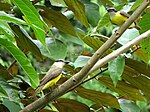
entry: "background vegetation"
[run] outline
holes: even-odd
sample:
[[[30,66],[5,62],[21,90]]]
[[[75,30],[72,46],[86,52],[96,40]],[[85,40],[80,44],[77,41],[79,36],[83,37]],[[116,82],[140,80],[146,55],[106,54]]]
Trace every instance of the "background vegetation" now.
[[[107,6],[112,6],[119,10],[123,10],[132,14],[143,2],[143,0],[115,0],[111,1],[107,0],[29,0],[0,0],[0,80],[0,112],[18,112],[26,106],[36,100],[31,98],[34,92],[34,90],[38,85],[40,80],[45,74],[55,60],[62,59],[70,61],[69,65],[65,66],[64,74],[58,84],[62,83],[80,70],[84,66],[99,47],[109,39],[109,37],[119,28],[116,26],[111,24],[108,14],[105,8]],[[117,112],[121,111],[126,112],[149,112],[150,108],[149,106],[150,98],[150,68],[149,64],[150,56],[150,40],[148,38],[136,46],[134,46],[126,52],[88,76],[82,84],[73,90],[63,95],[54,102],[50,102],[48,106],[47,106],[39,111],[43,112]],[[103,57],[119,48],[146,31],[150,29],[150,11],[148,6],[138,20],[138,23],[142,30],[139,31],[135,29],[127,29],[124,33],[111,48],[103,56]],[[38,97],[43,96],[40,93]]]

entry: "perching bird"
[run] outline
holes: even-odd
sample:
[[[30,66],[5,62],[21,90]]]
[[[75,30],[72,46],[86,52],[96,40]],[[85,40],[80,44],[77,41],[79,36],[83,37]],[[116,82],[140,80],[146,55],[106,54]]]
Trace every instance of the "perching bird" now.
[[[62,60],[58,60],[54,62],[54,63],[46,74],[40,82],[40,83],[36,90],[34,95],[33,95],[34,97],[37,93],[50,87],[57,83],[57,81],[61,78],[62,72],[64,65],[70,63],[67,61]]]
[[[119,26],[120,26],[131,16],[129,14],[123,11],[118,11],[114,8],[110,7],[112,8],[106,8],[107,12],[108,11],[110,18],[111,22],[116,25]],[[133,22],[130,26],[129,28],[137,28],[135,29],[140,30],[140,28],[137,24],[136,22]]]

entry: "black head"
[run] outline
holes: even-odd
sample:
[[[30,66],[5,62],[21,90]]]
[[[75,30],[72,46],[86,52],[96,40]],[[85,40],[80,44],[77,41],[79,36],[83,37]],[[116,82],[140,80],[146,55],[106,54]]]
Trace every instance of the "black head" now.
[[[117,10],[115,8],[111,7],[106,7],[106,10],[109,12],[117,12]]]
[[[65,64],[69,64],[69,61],[65,61],[64,59],[59,59],[54,62],[64,62]]]

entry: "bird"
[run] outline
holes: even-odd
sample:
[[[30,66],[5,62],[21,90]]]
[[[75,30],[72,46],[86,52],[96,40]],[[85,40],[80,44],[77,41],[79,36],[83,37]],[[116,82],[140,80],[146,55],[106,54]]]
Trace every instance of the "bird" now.
[[[55,61],[44,77],[41,79],[43,80],[41,80],[39,85],[35,91],[34,95],[32,96],[36,96],[36,94],[46,89],[51,87],[58,82],[58,81],[61,77],[64,65],[68,64],[69,62],[70,61],[65,61],[61,59],[60,59],[56,61]]]
[[[119,26],[120,26],[131,16],[129,14],[123,11],[117,11],[115,8],[111,7],[108,8],[107,6],[106,9],[107,10],[110,17],[111,22],[116,25]],[[131,28],[136,28],[138,30],[142,29],[136,24],[138,23],[134,22],[128,27]]]

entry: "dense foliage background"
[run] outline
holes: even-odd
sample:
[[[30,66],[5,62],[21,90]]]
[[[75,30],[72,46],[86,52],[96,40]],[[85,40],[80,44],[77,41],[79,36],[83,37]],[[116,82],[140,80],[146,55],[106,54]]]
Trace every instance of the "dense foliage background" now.
[[[65,66],[64,70],[64,74],[58,84],[62,83],[80,70],[87,62],[95,52],[118,28],[117,26],[111,24],[108,14],[105,7],[112,6],[119,10],[123,10],[132,14],[132,12],[138,8],[143,2],[143,0],[111,0],[113,1],[105,0],[29,0],[0,0],[0,76],[0,112],[18,112],[26,106],[36,100],[30,97],[34,94],[34,90],[39,84],[40,80],[45,74],[55,60],[62,59],[70,61],[69,65]],[[136,46],[134,46],[126,52],[88,76],[82,84],[73,90],[63,95],[54,102],[50,102],[48,106],[47,106],[39,111],[43,112],[120,112],[118,111],[127,112],[150,112],[150,106],[149,104],[150,100],[150,68],[149,64],[150,56],[150,40],[148,38]],[[103,56],[103,57],[119,48],[146,31],[150,29],[150,11],[148,6],[138,20],[138,24],[142,29],[139,31],[135,29],[127,29],[124,33],[111,48]],[[38,97],[43,96],[40,93]]]

